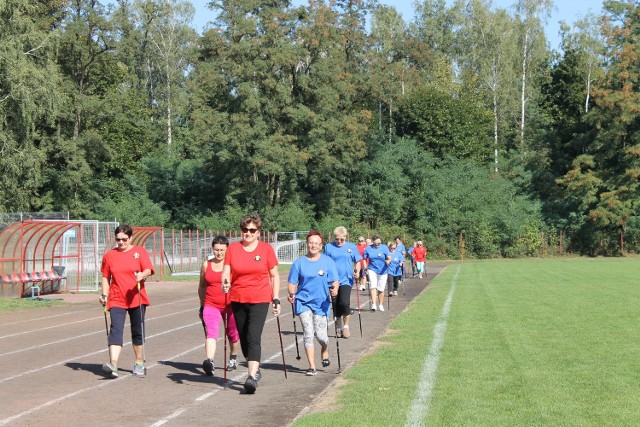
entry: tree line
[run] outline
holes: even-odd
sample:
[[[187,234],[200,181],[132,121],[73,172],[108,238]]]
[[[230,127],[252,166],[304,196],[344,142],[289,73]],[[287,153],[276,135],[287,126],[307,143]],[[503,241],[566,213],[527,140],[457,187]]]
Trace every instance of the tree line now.
[[[593,255],[637,251],[640,234],[638,207],[640,164],[639,75],[640,3],[633,0],[604,2],[602,16],[589,15],[562,28],[560,51],[549,48],[542,28],[553,7],[551,0],[516,0],[510,9],[495,8],[489,0],[420,0],[412,22],[405,22],[395,8],[366,0],[313,1],[299,7],[286,0],[215,0],[210,3],[214,18],[200,35],[192,26],[194,7],[182,0],[119,0],[107,3],[94,0],[2,0],[0,10],[0,211],[69,211],[75,219],[113,219],[134,224],[181,228],[230,229],[246,211],[260,212],[269,230],[329,229],[344,224],[354,233],[406,234],[409,239],[420,237],[444,257],[457,255],[460,233],[464,233],[466,256],[488,257],[537,255],[541,246],[540,236],[557,236],[562,229],[569,251]]]

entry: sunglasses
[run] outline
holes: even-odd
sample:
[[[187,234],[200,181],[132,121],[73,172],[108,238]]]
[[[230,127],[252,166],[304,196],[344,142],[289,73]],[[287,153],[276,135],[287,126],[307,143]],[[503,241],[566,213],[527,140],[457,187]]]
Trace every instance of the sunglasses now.
[[[344,242],[345,240],[345,238],[342,238],[339,237],[335,238],[335,241],[339,241]]]
[[[118,242],[128,242],[129,238],[115,238],[115,241]]]
[[[366,241],[364,240],[359,240],[359,243],[363,243]]]
[[[244,233],[248,233],[253,234],[257,232],[259,230],[256,228],[248,228],[242,227],[241,230]]]

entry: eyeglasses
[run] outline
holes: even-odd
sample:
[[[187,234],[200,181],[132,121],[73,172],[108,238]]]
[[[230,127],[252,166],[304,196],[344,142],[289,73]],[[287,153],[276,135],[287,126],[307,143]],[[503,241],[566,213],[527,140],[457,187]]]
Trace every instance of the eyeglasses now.
[[[339,241],[344,242],[345,240],[345,238],[337,237],[336,236],[335,241]]]
[[[364,240],[359,240],[359,243],[363,243],[366,241]]]
[[[118,242],[128,242],[129,238],[115,238],[115,241]]]
[[[257,232],[259,230],[256,228],[249,228],[241,227],[241,231],[244,233],[248,233],[253,234]]]

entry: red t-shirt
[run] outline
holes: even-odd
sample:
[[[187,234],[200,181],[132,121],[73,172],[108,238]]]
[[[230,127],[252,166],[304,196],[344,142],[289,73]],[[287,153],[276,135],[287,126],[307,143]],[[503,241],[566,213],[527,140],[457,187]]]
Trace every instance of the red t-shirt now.
[[[245,251],[241,242],[236,242],[229,245],[225,257],[224,264],[230,266],[232,275],[230,295],[230,301],[244,303],[263,303],[272,301],[271,277],[269,271],[278,264],[277,258],[273,249],[270,245],[259,240],[257,247],[251,252]]]
[[[360,262],[361,264],[361,268],[366,268],[368,265],[368,259],[364,259],[364,252],[367,246],[366,242],[361,244],[359,242],[356,246],[359,252],[362,259]]]
[[[416,246],[413,252],[413,256],[415,261],[418,262],[425,262],[426,260],[427,251],[425,247],[423,246]]]
[[[103,276],[110,280],[110,286],[107,304],[107,310],[116,307],[125,309],[139,307],[140,301],[144,305],[150,305],[144,284],[144,279],[140,284],[140,299],[138,297],[137,283],[134,275],[136,271],[141,272],[147,269],[151,269],[151,274],[155,273],[148,253],[142,246],[133,246],[129,251],[120,251],[116,248],[109,250],[104,256],[102,260],[101,271]]]
[[[228,295],[222,291],[222,283],[221,281],[222,271],[213,271],[211,267],[212,265],[212,261],[208,261],[204,278],[207,284],[205,297],[204,301],[204,305],[216,307],[223,310],[226,306],[228,301]]]

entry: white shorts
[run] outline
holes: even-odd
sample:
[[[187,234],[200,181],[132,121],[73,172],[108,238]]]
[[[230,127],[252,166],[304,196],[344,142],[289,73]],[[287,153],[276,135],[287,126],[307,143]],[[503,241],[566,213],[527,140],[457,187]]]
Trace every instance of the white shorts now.
[[[384,292],[386,287],[388,274],[378,274],[372,270],[368,270],[369,283],[370,289],[376,289],[380,292]]]

